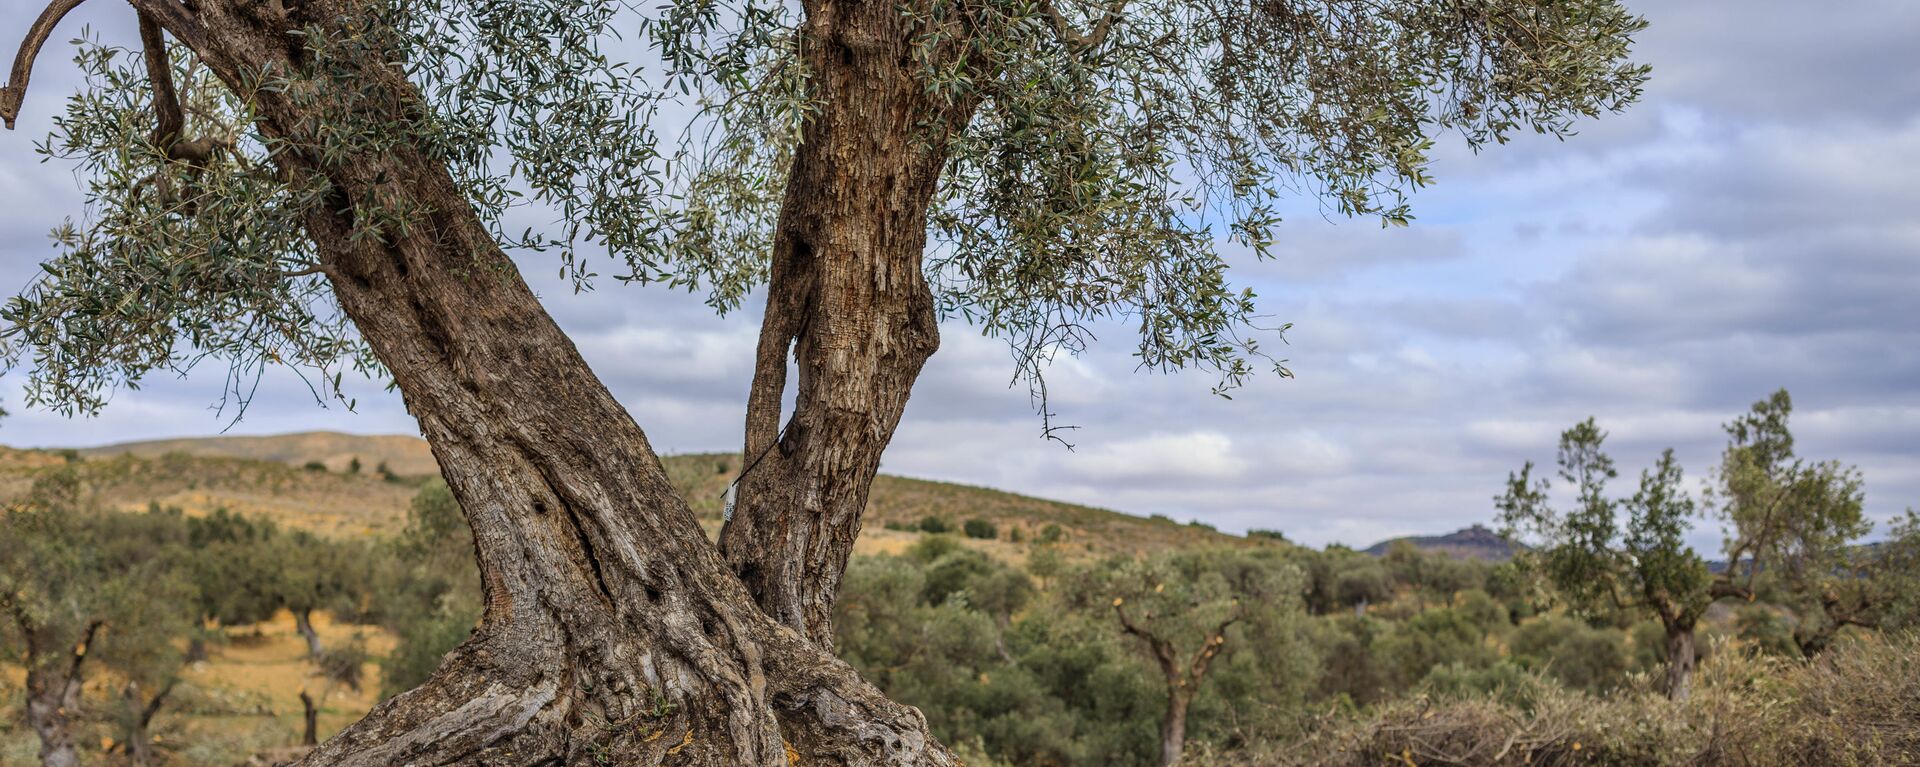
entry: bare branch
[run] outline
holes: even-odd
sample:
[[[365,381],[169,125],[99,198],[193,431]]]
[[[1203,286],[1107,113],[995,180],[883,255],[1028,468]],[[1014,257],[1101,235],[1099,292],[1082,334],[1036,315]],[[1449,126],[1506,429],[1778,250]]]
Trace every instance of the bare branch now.
[[[7,83],[0,91],[0,118],[9,130],[13,129],[27,89],[33,63],[43,45],[60,20],[85,0],[55,0],[45,8],[30,28],[17,54]]]

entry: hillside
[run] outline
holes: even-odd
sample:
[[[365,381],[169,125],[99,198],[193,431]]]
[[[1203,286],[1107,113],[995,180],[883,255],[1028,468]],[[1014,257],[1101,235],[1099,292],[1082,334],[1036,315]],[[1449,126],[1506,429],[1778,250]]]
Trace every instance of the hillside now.
[[[329,432],[310,432],[280,436],[184,438],[111,445],[77,450],[87,482],[99,503],[120,508],[143,508],[150,502],[179,506],[192,515],[222,507],[333,536],[393,533],[403,527],[407,505],[421,480],[438,471],[424,441],[414,436],[363,436]],[[1218,533],[1208,528],[958,484],[882,475],[875,482],[858,552],[899,552],[922,535],[907,529],[933,516],[957,529],[969,518],[985,519],[997,527],[996,539],[967,541],[1005,561],[1021,561],[1028,541],[1053,524],[1063,529],[1063,550],[1075,559],[1211,545],[1248,546],[1278,544]],[[737,454],[689,454],[663,458],[670,477],[711,532],[719,527],[722,491],[741,465]],[[24,493],[36,471],[65,463],[64,450],[0,450],[0,500]],[[357,475],[345,470],[357,457],[363,468]],[[383,477],[374,470],[383,462],[395,476]],[[326,472],[308,466],[314,461],[327,466]]]
[[[183,453],[197,456],[241,458],[300,466],[316,460],[336,472],[345,471],[356,457],[369,472],[384,463],[395,475],[422,476],[436,474],[439,468],[425,441],[417,437],[402,435],[355,435],[336,432],[316,431],[272,436],[222,436],[179,438],[122,443],[77,450],[82,456],[97,457],[127,454],[150,459],[170,453]]]
[[[1483,525],[1476,524],[1467,528],[1443,535],[1402,537],[1379,542],[1365,549],[1365,553],[1383,557],[1396,543],[1407,542],[1420,551],[1445,553],[1455,558],[1497,562],[1509,560],[1513,555],[1514,545]]]

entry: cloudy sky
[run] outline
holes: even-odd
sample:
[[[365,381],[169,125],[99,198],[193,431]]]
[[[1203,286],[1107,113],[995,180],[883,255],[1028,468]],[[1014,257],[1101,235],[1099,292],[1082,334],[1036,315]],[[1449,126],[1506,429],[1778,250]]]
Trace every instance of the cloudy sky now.
[[[1074,451],[1045,440],[1003,347],[960,324],[949,324],[884,464],[886,472],[984,485],[1129,511],[1203,520],[1227,530],[1275,528],[1302,542],[1366,544],[1391,535],[1441,532],[1488,520],[1505,474],[1529,459],[1550,463],[1557,432],[1589,414],[1601,420],[1628,480],[1664,446],[1676,447],[1693,480],[1703,479],[1725,441],[1719,426],[1780,386],[1792,390],[1801,454],[1858,465],[1865,472],[1869,514],[1882,520],[1920,503],[1920,213],[1920,88],[1920,2],[1864,0],[1839,6],[1791,0],[1635,2],[1652,23],[1637,51],[1655,69],[1645,102],[1564,142],[1528,139],[1476,155],[1448,145],[1408,230],[1302,214],[1288,224],[1278,260],[1241,264],[1236,277],[1262,295],[1264,312],[1295,326],[1283,351],[1297,379],[1262,378],[1227,400],[1211,396],[1209,376],[1136,373],[1125,329],[1053,370],[1054,409],[1073,431]],[[614,284],[582,296],[551,280],[551,265],[530,261],[527,272],[596,369],[664,451],[736,450],[758,318],[753,310],[717,319],[692,296]],[[413,433],[400,401],[372,384],[357,387],[358,412],[318,405],[295,378],[270,377],[242,422],[215,411],[225,370],[209,369],[119,394],[102,417],[73,421],[21,408],[18,377],[0,378],[0,442],[21,446],[90,445],[165,436],[328,429],[364,433]],[[32,153],[76,80],[60,49],[42,56],[19,131],[0,135],[0,286],[20,287],[49,250],[45,231],[82,208],[72,168]],[[84,6],[54,36],[61,41],[90,23],[109,40],[131,40],[127,8],[109,3]],[[3,17],[23,22],[39,8],[22,0],[0,0]],[[1695,543],[1717,547],[1717,527],[1702,525]]]

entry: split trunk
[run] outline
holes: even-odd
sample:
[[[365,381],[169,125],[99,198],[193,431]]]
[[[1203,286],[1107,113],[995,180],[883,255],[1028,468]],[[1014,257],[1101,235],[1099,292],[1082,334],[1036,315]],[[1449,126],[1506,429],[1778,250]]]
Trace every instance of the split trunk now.
[[[342,308],[390,372],[471,525],[482,577],[486,608],[475,631],[422,686],[389,700],[303,758],[301,765],[599,764],[774,765],[951,765],[952,756],[930,737],[920,711],[891,702],[807,637],[761,610],[673,489],[646,436],[595,376],[534,296],[441,164],[411,146],[339,157],[284,152],[277,160],[296,179],[324,178],[334,192],[332,203],[309,210],[305,223]],[[289,86],[257,93],[261,131],[297,145],[313,143],[327,110],[405,121],[425,111],[414,88],[383,60],[325,62],[348,70],[356,88],[341,89],[307,75],[315,66],[290,29],[306,23],[336,24],[358,12],[349,2],[307,2],[278,19],[267,4],[214,0],[188,8],[165,0],[134,0],[192,48],[213,71],[239,91],[263,70],[293,73]],[[409,226],[379,238],[357,236],[354,211],[361,200],[425,212]],[[893,277],[866,275],[878,285]]]

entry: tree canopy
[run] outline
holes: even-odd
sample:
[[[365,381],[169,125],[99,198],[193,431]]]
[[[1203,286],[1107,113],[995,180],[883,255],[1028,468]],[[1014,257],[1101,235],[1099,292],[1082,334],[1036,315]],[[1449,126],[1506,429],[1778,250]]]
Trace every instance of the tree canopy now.
[[[508,247],[556,253],[561,272],[588,286],[610,265],[613,278],[706,290],[715,308],[729,310],[766,277],[768,247],[794,142],[812,107],[801,49],[812,44],[804,19],[785,3],[688,1],[641,12],[608,0],[397,0],[356,5],[359,15],[299,29],[322,80],[295,87],[283,73],[261,72],[248,90],[222,86],[185,46],[167,45],[159,67],[138,52],[84,42],[76,59],[88,80],[39,151],[79,164],[93,214],[58,230],[59,253],[4,312],[9,366],[26,368],[28,404],[91,413],[111,389],[212,358],[233,366],[228,395],[243,404],[265,365],[306,370],[318,394],[336,393],[343,372],[381,373],[321,280],[300,216],[312,206],[345,205],[356,211],[354,237],[379,238],[419,224],[427,212],[399,199],[336,199],[324,177],[292,178],[275,164],[283,154],[325,158],[408,143],[452,167],[470,202]],[[902,6],[900,23],[913,40],[918,87],[973,118],[943,128],[930,118],[921,140],[940,142],[946,157],[929,225],[928,268],[941,311],[1010,342],[1020,373],[1035,377],[1054,354],[1084,349],[1094,321],[1121,316],[1138,325],[1142,367],[1213,369],[1228,387],[1243,380],[1260,351],[1252,293],[1234,287],[1225,267],[1242,252],[1271,256],[1284,201],[1297,194],[1338,213],[1406,223],[1411,190],[1428,183],[1433,142],[1451,131],[1476,148],[1526,130],[1565,136],[1580,118],[1619,109],[1637,98],[1648,69],[1627,59],[1632,37],[1645,23],[1611,0],[1546,0],[1244,3],[1192,0],[1147,8],[1114,2],[927,1]],[[359,90],[345,62],[391,56],[433,111],[402,124],[344,110],[332,90]],[[260,130],[255,102],[277,88],[315,108],[317,145]],[[508,231],[509,211],[549,211],[558,227]]]

